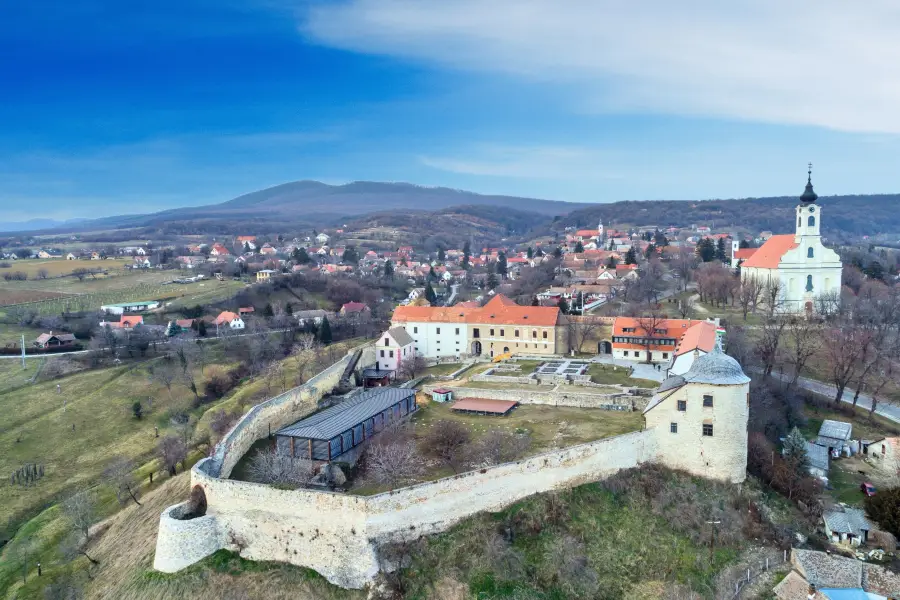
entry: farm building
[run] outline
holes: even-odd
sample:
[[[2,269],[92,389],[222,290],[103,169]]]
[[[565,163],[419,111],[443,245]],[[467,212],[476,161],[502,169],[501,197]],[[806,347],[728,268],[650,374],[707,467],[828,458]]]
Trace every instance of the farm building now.
[[[45,348],[70,346],[76,343],[75,335],[69,333],[55,334],[51,331],[48,333],[41,334],[34,342],[34,345],[39,348]]]
[[[841,452],[845,446],[849,446],[852,432],[852,423],[825,419],[822,423],[815,443],[821,446],[828,448],[829,452],[835,451]]]
[[[516,401],[494,400],[479,398],[464,398],[453,404],[450,408],[455,412],[483,415],[500,416],[505,416],[514,408],[519,404]]]
[[[102,305],[101,310],[107,313],[121,315],[127,312],[129,313],[142,312],[159,308],[161,302],[157,301],[141,301],[137,302],[132,302]]]
[[[417,410],[414,389],[391,388],[385,387],[366,391],[337,405],[333,406],[286,427],[276,432],[276,447],[279,454],[320,461],[339,460],[352,463],[359,457],[359,446],[389,425]]]

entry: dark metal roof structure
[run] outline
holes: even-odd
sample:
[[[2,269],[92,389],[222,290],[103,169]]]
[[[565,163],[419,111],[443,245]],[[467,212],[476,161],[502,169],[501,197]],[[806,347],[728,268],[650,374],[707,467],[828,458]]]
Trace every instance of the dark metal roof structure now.
[[[413,389],[407,389],[384,387],[370,390],[281,429],[276,434],[310,439],[329,440],[391,407],[408,397],[414,397],[417,392]]]

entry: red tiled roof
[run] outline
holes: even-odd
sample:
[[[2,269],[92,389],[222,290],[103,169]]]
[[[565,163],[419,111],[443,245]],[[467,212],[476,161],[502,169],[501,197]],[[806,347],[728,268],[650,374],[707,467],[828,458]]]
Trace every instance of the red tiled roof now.
[[[175,322],[177,326],[187,329],[191,328],[193,323],[193,319],[177,319]]]
[[[368,310],[368,306],[366,304],[358,302],[349,302],[342,305],[341,311],[345,313],[350,312],[361,312],[365,310]]]
[[[758,248],[743,248],[737,250],[733,252],[733,258],[740,260],[747,260],[757,252]]]
[[[425,322],[448,323],[499,324],[546,326],[556,326],[560,310],[556,307],[520,306],[500,293],[483,307],[472,307],[459,305],[451,307],[400,306],[395,309],[392,320],[396,322]]]
[[[781,235],[773,235],[747,260],[741,265],[744,267],[773,268],[777,268],[783,255],[788,251],[799,246],[795,242],[795,236],[792,234],[783,234]]]
[[[665,319],[656,324],[657,328],[666,330],[665,334],[656,334],[659,338],[652,341],[652,346],[660,348],[674,347],[682,337],[692,326],[704,322],[700,321],[679,319]],[[613,336],[647,337],[646,331],[641,327],[639,318],[623,317],[617,317],[614,322],[613,329]],[[640,344],[617,342],[612,342],[615,349],[641,350],[646,348],[646,344]],[[676,339],[676,344],[662,343],[662,339]],[[625,332],[624,328],[635,328],[634,332]]]
[[[479,398],[464,398],[454,403],[451,407],[452,410],[461,410],[492,413],[499,414],[506,414],[519,403],[515,401],[495,400]]]
[[[229,311],[222,311],[215,320],[214,323],[218,325],[225,323],[229,323],[234,320],[239,318],[239,316],[233,312]]]
[[[126,327],[124,326],[133,327],[139,325],[143,323],[143,317],[139,315],[123,315],[119,322],[121,327]]]
[[[711,352],[716,342],[716,326],[713,322],[704,321],[688,328],[676,345],[675,354],[677,356],[688,352],[692,352],[696,349],[701,350],[707,353]]]

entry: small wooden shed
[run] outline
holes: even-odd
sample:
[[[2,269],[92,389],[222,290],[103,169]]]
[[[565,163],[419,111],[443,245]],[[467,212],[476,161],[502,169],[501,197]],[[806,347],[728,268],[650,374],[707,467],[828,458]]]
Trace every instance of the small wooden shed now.
[[[433,401],[443,403],[452,401],[453,392],[449,389],[445,388],[437,388],[433,389],[431,393]]]

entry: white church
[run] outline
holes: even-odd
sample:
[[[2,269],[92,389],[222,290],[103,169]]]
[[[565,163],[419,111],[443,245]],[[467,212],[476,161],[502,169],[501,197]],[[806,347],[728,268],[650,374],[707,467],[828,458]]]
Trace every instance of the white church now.
[[[806,187],[796,208],[796,230],[794,234],[774,235],[740,264],[742,279],[755,278],[762,282],[779,281],[782,289],[783,311],[793,313],[812,313],[815,309],[815,298],[827,294],[839,295],[842,281],[842,264],[837,252],[824,246],[821,239],[820,230],[822,220],[821,207],[816,204],[817,196],[813,189],[810,166]]]

